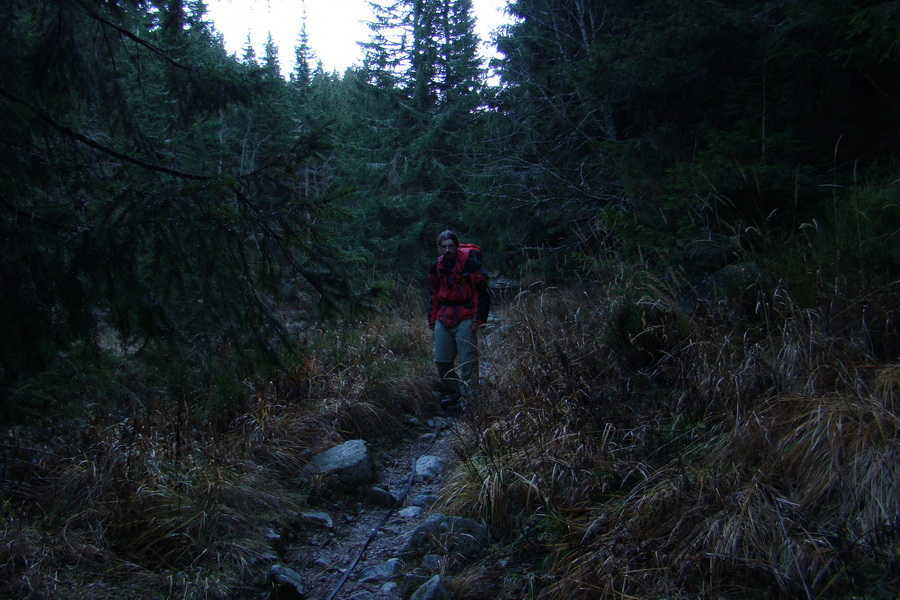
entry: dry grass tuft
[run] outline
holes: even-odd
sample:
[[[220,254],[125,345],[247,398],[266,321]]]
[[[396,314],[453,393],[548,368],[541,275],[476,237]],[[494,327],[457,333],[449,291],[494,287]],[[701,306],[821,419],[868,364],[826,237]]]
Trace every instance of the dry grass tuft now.
[[[3,544],[0,548],[0,597],[107,598],[141,597],[230,598],[249,577],[258,558],[273,553],[262,531],[274,524],[291,522],[293,514],[305,507],[315,483],[300,480],[297,473],[313,454],[354,436],[376,441],[385,435],[403,412],[421,413],[426,390],[423,374],[430,365],[427,333],[419,314],[396,308],[365,321],[339,328],[301,331],[307,350],[264,379],[248,378],[233,386],[231,373],[214,371],[193,390],[186,376],[169,389],[140,379],[137,370],[128,374],[127,401],[117,406],[94,405],[93,417],[82,420],[49,442],[37,432],[8,432],[3,452],[2,493]],[[228,349],[204,364],[227,370]],[[227,409],[209,419],[216,401]],[[394,306],[414,306],[412,300],[403,300]],[[231,394],[228,398],[213,397],[216,392]]]
[[[801,308],[781,286],[761,293],[753,313],[734,312],[726,303],[688,315],[680,308],[677,283],[617,279],[584,291],[547,289],[524,293],[506,309],[502,324],[487,345],[491,382],[463,445],[464,460],[447,489],[445,507],[490,523],[509,554],[534,567],[529,594],[541,598],[707,598],[732,597],[823,598],[862,594],[877,599],[900,582],[898,551],[900,503],[900,414],[897,403],[900,366],[878,361],[858,313],[873,307],[834,294],[821,307]]]

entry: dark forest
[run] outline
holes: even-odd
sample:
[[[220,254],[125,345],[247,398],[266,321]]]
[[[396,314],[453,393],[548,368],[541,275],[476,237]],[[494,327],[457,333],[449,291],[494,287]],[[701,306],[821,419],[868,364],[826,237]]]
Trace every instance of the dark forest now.
[[[511,23],[494,33],[498,56],[487,65],[479,53],[471,0],[375,0],[363,62],[340,73],[323,71],[298,21],[297,67],[285,74],[275,45],[230,56],[199,0],[4,0],[0,5],[0,110],[0,516],[0,596],[14,598],[254,598],[252,559],[264,551],[247,540],[260,524],[314,503],[315,489],[295,476],[311,453],[354,437],[380,443],[401,430],[404,417],[430,412],[435,381],[425,311],[426,279],[438,232],[451,227],[483,249],[495,299],[482,410],[469,416],[459,469],[447,488],[445,506],[492,528],[493,554],[454,579],[457,598],[731,598],[888,599],[900,588],[900,3],[895,0],[508,0]]]

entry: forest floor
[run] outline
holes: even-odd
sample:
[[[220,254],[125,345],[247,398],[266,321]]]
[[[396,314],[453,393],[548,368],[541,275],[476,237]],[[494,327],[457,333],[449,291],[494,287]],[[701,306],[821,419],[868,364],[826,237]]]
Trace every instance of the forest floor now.
[[[285,565],[299,573],[307,587],[307,597],[311,600],[348,600],[352,598],[400,599],[402,586],[387,580],[359,581],[366,570],[386,563],[396,557],[412,530],[425,521],[432,512],[427,505],[440,495],[442,484],[457,458],[461,429],[465,425],[459,410],[441,412],[423,420],[411,419],[405,436],[390,446],[372,449],[378,474],[375,486],[388,491],[402,500],[393,509],[364,503],[359,497],[349,497],[335,502],[322,500],[317,508],[331,517],[332,526],[307,526],[305,534],[288,546],[285,552]],[[434,456],[443,459],[444,469],[434,477],[428,477],[417,471],[410,486],[414,462],[422,456]],[[406,511],[402,509],[425,503],[424,510]],[[353,568],[345,583],[337,590],[346,571]],[[388,520],[373,536],[373,532],[389,514]],[[410,571],[415,565],[406,565],[402,571]],[[399,514],[417,511],[419,515]]]

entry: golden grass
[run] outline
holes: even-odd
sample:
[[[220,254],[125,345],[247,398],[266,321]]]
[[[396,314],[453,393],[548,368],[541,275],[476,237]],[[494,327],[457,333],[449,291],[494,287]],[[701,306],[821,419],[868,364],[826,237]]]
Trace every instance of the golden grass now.
[[[493,528],[499,554],[473,565],[451,584],[464,597],[600,599],[613,598],[886,598],[900,583],[900,392],[900,365],[879,360],[867,334],[863,309],[890,316],[895,308],[866,305],[833,293],[816,307],[798,307],[784,288],[760,291],[755,313],[740,313],[723,304],[689,319],[680,311],[676,288],[623,269],[603,284],[563,290],[535,284],[503,307],[501,326],[483,340],[486,381],[478,404],[459,429],[460,464],[443,492],[441,509],[482,520]],[[172,398],[157,389],[131,401],[131,413],[96,416],[67,437],[45,445],[24,433],[9,439],[4,492],[0,592],[11,597],[140,597],[143,590],[164,590],[159,597],[227,598],[264,547],[257,530],[286,511],[303,507],[314,488],[298,486],[295,475],[312,454],[351,437],[374,439],[395,428],[403,413],[420,414],[434,380],[428,337],[413,293],[394,309],[371,320],[328,330],[306,331],[306,355],[273,378],[242,381],[235,415],[214,424],[190,419],[201,391]]]
[[[484,410],[471,420],[463,461],[448,487],[445,506],[491,523],[507,551],[538,566],[533,595],[540,598],[716,598],[729,597],[826,598],[858,593],[875,595],[897,583],[900,500],[900,414],[897,403],[900,366],[876,363],[855,316],[861,305],[835,296],[824,308],[801,309],[781,287],[760,298],[756,314],[739,318],[724,308],[689,321],[679,316],[673,287],[614,281],[583,291],[546,290],[522,295],[505,313],[504,339],[489,344],[492,375]]]
[[[172,395],[131,376],[126,415],[112,407],[100,409],[45,446],[34,433],[21,431],[3,453],[9,458],[20,448],[22,470],[4,469],[2,505],[3,537],[0,553],[0,597],[67,598],[230,598],[250,573],[250,565],[261,556],[273,553],[262,532],[273,523],[291,521],[295,512],[304,508],[314,485],[298,478],[300,469],[316,453],[355,436],[375,441],[390,431],[403,412],[421,413],[429,384],[428,332],[420,315],[393,309],[353,326],[302,331],[307,350],[280,371],[269,371],[267,379],[248,378],[228,390],[238,396],[227,399],[230,418],[207,418],[214,383],[191,391],[182,380]],[[216,360],[227,369],[227,349]]]

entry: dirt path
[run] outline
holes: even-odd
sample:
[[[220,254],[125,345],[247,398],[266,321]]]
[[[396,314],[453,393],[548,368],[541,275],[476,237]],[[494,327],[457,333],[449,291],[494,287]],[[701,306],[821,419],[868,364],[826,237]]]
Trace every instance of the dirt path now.
[[[300,574],[307,589],[306,599],[327,600],[402,599],[402,578],[363,581],[367,570],[384,564],[396,557],[408,534],[428,517],[432,503],[440,493],[441,486],[457,456],[456,449],[461,420],[458,414],[445,413],[421,422],[413,419],[408,425],[410,433],[400,444],[380,452],[376,449],[373,453],[379,476],[375,485],[399,498],[409,486],[409,492],[387,521],[369,541],[373,530],[383,521],[391,508],[365,503],[363,498],[351,498],[335,503],[324,502],[316,509],[329,516],[332,523],[306,520],[299,538],[286,549],[284,564]],[[437,457],[444,466],[434,478],[418,470],[410,488],[409,483],[414,461],[423,455]],[[334,593],[346,571],[356,559],[364,546],[365,550],[338,593]],[[420,565],[405,565],[402,571],[409,571]]]
[[[316,508],[330,517],[331,524],[305,524],[296,541],[288,545],[284,553],[284,565],[301,574],[308,600],[401,600],[411,594],[409,589],[404,592],[403,575],[419,567],[419,572],[431,570],[433,575],[441,572],[442,565],[439,561],[425,569],[420,560],[415,564],[404,564],[398,577],[366,581],[367,570],[380,566],[397,557],[410,533],[429,517],[449,473],[459,459],[459,450],[468,419],[457,409],[446,411],[437,410],[439,414],[420,420],[411,419],[404,429],[408,432],[400,443],[380,449],[373,449],[373,456],[378,472],[377,486],[400,498],[407,489],[414,461],[423,456],[433,456],[443,460],[443,468],[433,477],[418,471],[409,491],[384,524],[372,538],[372,533],[392,510],[387,506],[377,506],[364,502],[362,498],[352,498],[333,503],[324,502]],[[496,350],[498,335],[485,335],[481,344],[481,375],[483,380],[491,375],[493,354]],[[492,313],[491,320],[496,330],[500,322]],[[342,586],[341,581],[349,568],[350,572]],[[364,547],[358,563],[354,563]]]

